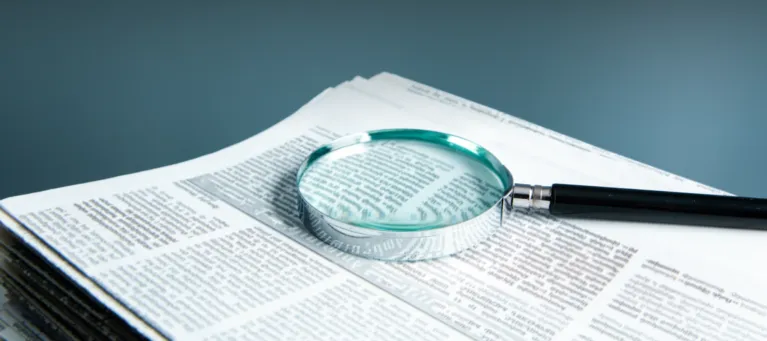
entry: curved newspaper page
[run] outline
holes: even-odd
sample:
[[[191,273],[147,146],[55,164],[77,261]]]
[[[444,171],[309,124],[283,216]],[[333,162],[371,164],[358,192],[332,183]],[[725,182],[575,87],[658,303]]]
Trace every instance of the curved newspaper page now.
[[[700,185],[626,160],[513,124],[503,114],[477,115],[476,105],[423,85],[385,74],[370,82],[360,78],[345,84],[265,132],[221,151],[181,164],[127,176],[6,199],[1,205],[80,270],[87,278],[166,338],[182,340],[281,339],[341,340],[352,339],[427,340],[767,340],[767,294],[761,289],[767,281],[749,260],[764,258],[765,235],[747,231],[716,231],[691,227],[670,228],[645,224],[569,221],[537,213],[515,212],[500,231],[481,245],[452,257],[427,262],[387,263],[357,258],[341,252],[306,231],[298,220],[294,174],[302,159],[315,148],[339,136],[364,130],[388,128],[417,128],[439,130],[463,136],[487,147],[511,168],[517,180],[529,183],[567,182],[708,191]]]

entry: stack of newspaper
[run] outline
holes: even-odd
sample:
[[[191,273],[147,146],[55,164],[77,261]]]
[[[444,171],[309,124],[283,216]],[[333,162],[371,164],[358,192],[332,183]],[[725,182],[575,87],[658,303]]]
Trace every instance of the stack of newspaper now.
[[[423,262],[391,263],[358,258],[330,247],[305,230],[298,219],[295,169],[313,149],[338,137],[362,131],[387,128],[421,128],[457,134],[486,146],[508,166],[518,181],[548,185],[556,182],[708,193],[722,192],[615,154],[429,86],[386,72],[367,79],[359,77],[324,91],[280,123],[240,143],[211,154],[163,168],[1,200],[3,279],[6,301],[0,317],[3,324],[0,333],[7,340],[567,340],[767,340],[767,273],[760,261],[767,258],[767,233],[682,226],[558,219],[541,213],[515,212],[488,241],[454,256]]]

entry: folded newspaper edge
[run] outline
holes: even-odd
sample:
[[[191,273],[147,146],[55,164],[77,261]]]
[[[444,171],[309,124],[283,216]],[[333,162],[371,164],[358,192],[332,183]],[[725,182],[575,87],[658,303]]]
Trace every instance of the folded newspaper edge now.
[[[17,236],[10,236],[5,233],[0,236],[0,241],[4,262],[8,262],[10,256],[16,256],[7,249],[20,242],[32,247],[31,251],[48,264],[39,264],[38,271],[67,276],[68,282],[55,282],[64,289],[68,286],[73,289],[93,300],[87,307],[94,308],[101,304],[137,331],[150,339],[166,339],[148,324],[119,302],[43,242],[33,235],[9,214],[0,207],[0,224],[12,231]],[[30,326],[18,326],[17,329],[26,328],[36,328],[22,333],[36,333],[32,335],[27,334],[26,340],[48,340],[52,336],[67,337],[73,340],[78,339],[86,339],[90,336],[97,340],[107,340],[98,334],[75,337],[75,333],[69,330],[66,324],[61,324],[54,318],[50,316],[45,306],[37,306],[38,311],[25,314],[19,309],[24,309],[23,302],[8,307],[15,311],[19,320],[32,317],[42,317],[44,320]],[[5,286],[14,280],[13,274],[4,273],[0,281]],[[22,271],[17,267],[9,269],[7,264],[3,264],[4,271]],[[25,282],[26,286],[30,287],[40,283],[32,282]],[[36,295],[29,295],[26,300],[33,300]],[[41,332],[44,327],[45,331]]]

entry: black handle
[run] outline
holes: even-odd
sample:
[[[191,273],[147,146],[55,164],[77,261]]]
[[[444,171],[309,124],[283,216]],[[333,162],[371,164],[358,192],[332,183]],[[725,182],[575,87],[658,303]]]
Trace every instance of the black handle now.
[[[563,184],[553,184],[551,188],[551,193],[549,210],[553,215],[562,217],[672,224],[677,224],[749,229],[767,230],[767,199],[673,192],[588,186]]]

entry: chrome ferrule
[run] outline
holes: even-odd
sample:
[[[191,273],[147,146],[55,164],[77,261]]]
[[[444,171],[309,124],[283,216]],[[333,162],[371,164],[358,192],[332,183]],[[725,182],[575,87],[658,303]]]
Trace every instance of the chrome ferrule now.
[[[547,186],[520,184],[515,184],[512,191],[511,198],[511,203],[514,208],[537,209],[548,209],[550,205],[551,195],[551,187]]]

